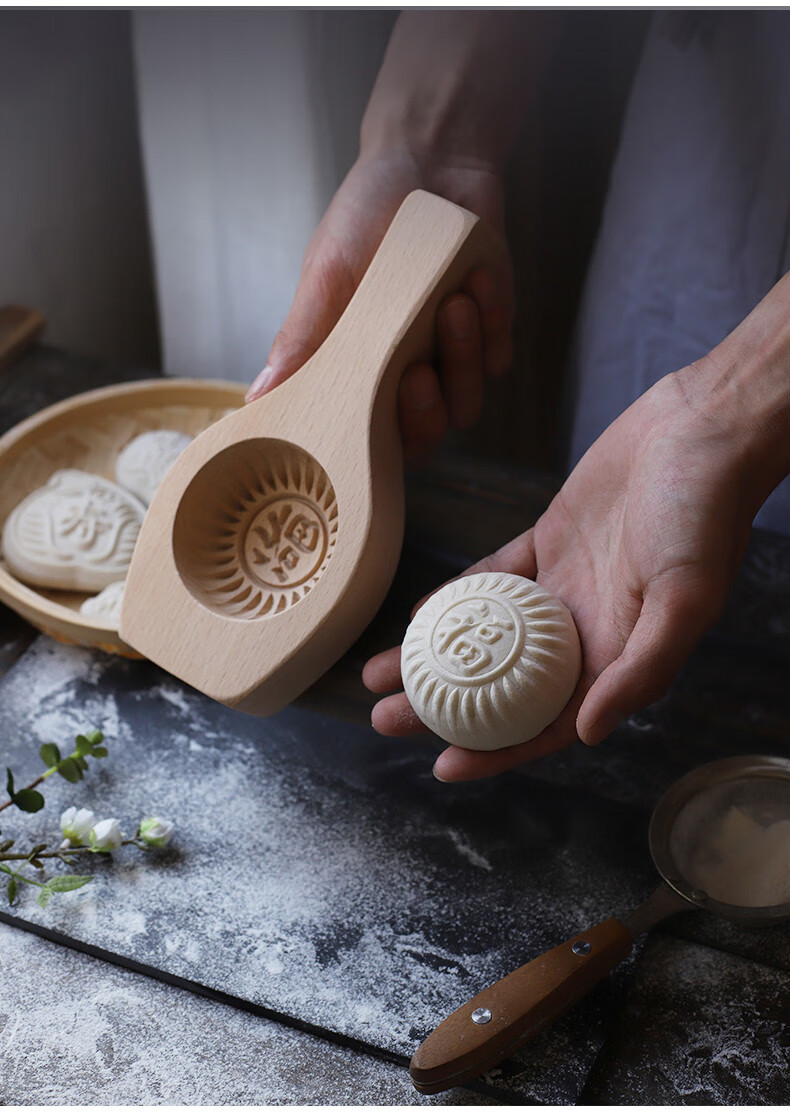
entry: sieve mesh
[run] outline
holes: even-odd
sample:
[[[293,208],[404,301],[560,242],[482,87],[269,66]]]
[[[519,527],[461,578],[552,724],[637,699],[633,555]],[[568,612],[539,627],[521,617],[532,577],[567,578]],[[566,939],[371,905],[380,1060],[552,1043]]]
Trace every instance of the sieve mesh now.
[[[688,883],[717,901],[747,908],[763,908],[790,903],[790,778],[751,775],[719,782],[702,789],[689,799],[678,812],[670,832],[669,849],[678,869]]]

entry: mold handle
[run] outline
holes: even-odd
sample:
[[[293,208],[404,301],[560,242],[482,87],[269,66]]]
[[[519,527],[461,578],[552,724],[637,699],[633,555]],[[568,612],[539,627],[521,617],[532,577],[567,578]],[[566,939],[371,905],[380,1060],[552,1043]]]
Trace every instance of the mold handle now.
[[[297,375],[306,378],[314,364],[317,372],[314,388],[334,397],[353,388],[356,409],[370,410],[360,405],[366,393],[372,406],[384,379],[393,381],[392,395],[402,372],[409,363],[431,357],[434,345],[436,312],[442,299],[460,288],[466,274],[477,266],[494,265],[503,258],[504,248],[473,213],[425,191],[414,191],[403,201],[360,284],[330,336]]]

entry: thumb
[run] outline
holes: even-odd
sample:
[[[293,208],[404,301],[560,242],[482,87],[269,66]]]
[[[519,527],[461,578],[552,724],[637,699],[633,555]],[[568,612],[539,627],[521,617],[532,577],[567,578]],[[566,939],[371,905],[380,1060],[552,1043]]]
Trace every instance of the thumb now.
[[[327,252],[324,248],[318,256],[308,250],[292,304],[285,320],[273,342],[266,365],[256,378],[247,393],[245,401],[250,402],[260,397],[294,374],[317,350],[329,334],[345,309],[355,290],[356,283],[349,268],[338,253]]]

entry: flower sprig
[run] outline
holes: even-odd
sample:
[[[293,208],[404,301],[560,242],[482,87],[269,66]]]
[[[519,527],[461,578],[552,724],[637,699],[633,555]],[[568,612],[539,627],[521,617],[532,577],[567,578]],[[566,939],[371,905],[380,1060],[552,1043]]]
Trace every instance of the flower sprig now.
[[[50,849],[47,843],[37,843],[27,851],[14,851],[15,839],[0,840],[0,871],[8,876],[6,891],[9,905],[13,905],[18,896],[20,884],[38,888],[37,903],[45,909],[53,894],[75,890],[84,886],[92,880],[92,875],[74,874],[59,874],[49,879],[32,877],[24,872],[27,867],[43,872],[45,860],[57,860],[69,867],[77,865],[74,856],[86,853],[110,855],[120,847],[133,845],[142,850],[165,847],[172,837],[173,824],[156,816],[143,817],[131,838],[125,838],[116,817],[97,821],[93,810],[71,806],[61,814],[61,828],[64,838],[56,849]],[[38,812],[44,805],[44,796],[35,788],[55,772],[73,784],[79,782],[88,768],[88,757],[103,758],[108,754],[101,731],[90,731],[76,737],[74,750],[64,758],[54,743],[44,743],[38,752],[46,767],[46,771],[22,789],[16,790],[12,771],[7,768],[7,789],[10,799],[0,803],[0,810],[15,806],[25,813]]]
[[[53,894],[77,889],[91,882],[93,875],[60,874],[48,880],[38,880],[22,873],[25,867],[44,868],[43,859],[57,859],[69,866],[75,866],[74,855],[82,853],[99,853],[110,854],[121,847],[133,845],[142,850],[165,847],[172,837],[173,824],[158,817],[142,818],[132,838],[124,838],[118,820],[113,818],[95,822],[95,814],[90,810],[70,807],[61,815],[61,829],[65,838],[56,850],[49,850],[46,843],[37,844],[27,852],[11,852],[15,842],[12,838],[0,844],[0,871],[10,876],[6,888],[9,905],[14,904],[21,883],[38,888],[37,903],[44,909]],[[21,864],[17,870],[4,864],[16,860]]]

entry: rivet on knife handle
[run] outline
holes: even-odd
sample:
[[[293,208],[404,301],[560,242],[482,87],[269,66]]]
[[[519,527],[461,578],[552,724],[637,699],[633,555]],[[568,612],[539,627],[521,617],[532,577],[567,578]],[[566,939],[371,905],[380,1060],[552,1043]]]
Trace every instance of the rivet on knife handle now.
[[[596,926],[536,958],[483,991],[453,1013],[434,1030],[418,1048],[411,1061],[410,1072],[415,1088],[423,1094],[433,1094],[465,1083],[499,1063],[567,1010],[630,953],[634,937],[620,921],[610,917]]]

